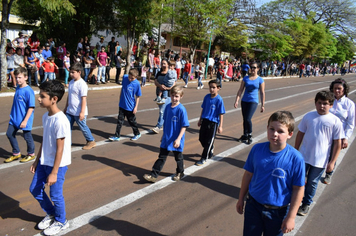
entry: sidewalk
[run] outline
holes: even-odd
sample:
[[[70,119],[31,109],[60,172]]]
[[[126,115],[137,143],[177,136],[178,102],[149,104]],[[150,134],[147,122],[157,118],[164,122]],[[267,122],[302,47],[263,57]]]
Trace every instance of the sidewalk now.
[[[111,76],[110,80],[111,82],[104,84],[97,85],[95,84],[89,84],[88,82],[88,90],[103,90],[121,88],[122,86],[118,84],[114,83],[115,79]],[[298,78],[299,76],[280,76],[276,77],[263,77],[264,80],[279,79],[281,79],[286,78],[284,79],[293,78]],[[9,97],[14,96],[15,92],[16,91],[12,92],[6,92],[0,93],[0,97]],[[30,87],[34,90],[35,94],[39,94],[39,88],[36,86],[32,86]],[[197,79],[192,79],[194,80],[189,80],[189,84],[193,83],[197,83]],[[147,83],[146,81],[146,86],[154,85],[154,82],[151,82]],[[177,84],[183,84],[183,80],[181,79],[177,81]],[[208,76],[207,79],[201,81],[203,82],[207,82],[209,81]],[[227,83],[231,81],[223,81]],[[67,87],[66,89],[66,93],[68,91]],[[325,76],[332,76],[330,75],[329,74]],[[213,75],[213,78],[217,76]],[[155,81],[152,78],[151,81]],[[122,77],[119,78],[122,79]]]

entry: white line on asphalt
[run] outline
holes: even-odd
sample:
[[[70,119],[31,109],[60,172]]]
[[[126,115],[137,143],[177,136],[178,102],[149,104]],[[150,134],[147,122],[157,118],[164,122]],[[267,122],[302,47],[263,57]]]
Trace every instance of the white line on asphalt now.
[[[309,93],[317,91],[320,91],[321,88],[317,88],[319,89],[312,90],[297,94],[292,95],[277,99],[267,101],[266,104],[277,102],[295,97]],[[21,163],[17,161],[14,161],[16,162],[0,164],[0,170],[20,165],[22,165],[27,164],[25,163]],[[112,143],[112,142],[106,139],[96,142],[96,146],[100,146]],[[71,151],[74,152],[82,150],[82,146],[78,146],[80,147],[72,147]],[[130,139],[128,138],[134,135],[131,133],[132,134],[123,135],[123,137],[119,140],[121,141],[126,139]],[[240,109],[239,107],[238,109],[234,109],[228,110],[227,109],[226,114],[239,111]],[[198,121],[199,117],[188,120],[190,123]],[[146,134],[150,132],[149,130],[145,130],[140,132],[142,133],[140,134]],[[188,104],[195,103],[201,103],[201,101],[196,101],[198,102],[192,102]],[[153,110],[157,110],[159,108],[152,108]],[[31,161],[27,163],[33,162],[34,161]],[[147,109],[145,110],[149,110],[151,109]]]
[[[308,86],[323,83],[327,83],[331,81],[324,81],[322,82],[317,82],[309,84],[304,84],[292,86],[288,86],[274,89],[266,90],[266,93],[269,92],[273,91],[286,89],[291,88],[306,86]],[[87,121],[105,119],[103,118],[115,117],[117,116],[117,112],[116,114],[107,115],[103,116],[95,116],[87,119]],[[138,110],[138,113],[156,110],[158,110],[158,107],[154,107],[156,108],[150,108],[146,109]],[[203,102],[201,101],[193,101],[195,102],[181,103],[185,106],[195,104]],[[44,127],[42,126],[35,126],[37,127],[33,127],[32,130],[42,129]],[[235,97],[237,96],[235,95],[229,95],[231,96],[227,96],[221,97],[224,99]],[[0,136],[5,135],[6,135],[6,132],[0,132]],[[356,81],[352,81],[348,83],[356,82]],[[20,132],[22,132],[22,130],[17,131]]]

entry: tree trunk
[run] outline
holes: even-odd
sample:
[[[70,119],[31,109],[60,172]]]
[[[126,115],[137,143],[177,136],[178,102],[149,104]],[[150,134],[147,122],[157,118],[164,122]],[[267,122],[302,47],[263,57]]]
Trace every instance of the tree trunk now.
[[[14,0],[10,0],[8,3],[8,0],[2,0],[2,13],[1,32],[1,36],[0,57],[0,71],[1,77],[0,90],[7,88],[7,75],[6,77],[7,70],[6,49],[7,40],[6,35],[6,30],[8,29],[9,25],[9,17],[11,6]]]

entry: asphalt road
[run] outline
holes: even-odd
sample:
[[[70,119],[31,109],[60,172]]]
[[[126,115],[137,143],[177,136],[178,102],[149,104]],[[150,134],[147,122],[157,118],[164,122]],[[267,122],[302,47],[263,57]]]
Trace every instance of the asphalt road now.
[[[187,130],[184,156],[186,177],[179,182],[170,180],[176,169],[173,157],[169,157],[156,184],[147,183],[142,176],[150,171],[159,151],[161,134],[152,134],[147,131],[155,126],[158,116],[158,106],[152,101],[155,96],[155,86],[147,86],[142,89],[143,95],[140,101],[137,119],[142,136],[139,140],[134,142],[128,139],[133,136],[131,127],[125,122],[122,132],[124,138],[118,142],[108,142],[107,138],[115,132],[120,88],[90,91],[88,97],[89,116],[87,122],[98,144],[94,149],[86,151],[80,149],[85,143],[84,137],[76,126],[72,133],[72,162],[67,173],[64,188],[67,216],[70,221],[70,228],[63,233],[67,235],[122,235],[127,236],[146,235],[150,236],[171,235],[242,235],[243,216],[237,214],[235,208],[239,193],[244,163],[253,144],[249,146],[235,141],[242,133],[242,121],[241,110],[233,108],[234,101],[240,82],[224,83],[220,93],[224,100],[226,110],[223,133],[218,135],[215,143],[214,158],[203,166],[199,167],[193,165],[199,159],[202,149],[198,140],[197,119],[200,115],[202,98],[208,93],[207,82],[203,90],[196,90],[196,83],[192,83],[184,92],[182,103],[187,109],[190,126]],[[339,165],[331,185],[325,186],[320,182],[317,199],[308,217],[297,217],[297,227],[290,235],[354,235],[356,231],[355,217],[356,207],[353,201],[355,194],[355,167],[354,154],[356,149],[352,142]],[[29,172],[30,163],[21,163],[0,164],[0,235],[39,235],[39,231],[35,227],[45,214],[28,190],[33,175]],[[324,77],[270,79],[266,80],[266,110],[263,114],[257,110],[253,118],[253,133],[255,142],[266,142],[266,127],[268,117],[277,110],[288,110],[292,112],[298,123],[304,114],[314,109],[314,97],[317,92],[328,88],[331,81],[337,77],[328,76]],[[13,97],[0,97],[0,163],[11,155],[11,147],[5,135]],[[47,111],[39,106],[35,110],[35,116],[33,134],[37,152],[42,138],[41,117]],[[344,77],[349,83],[352,91],[356,90],[356,75],[348,75]],[[23,154],[27,151],[25,142],[19,134],[18,140]],[[62,109],[65,104],[66,94],[58,105]],[[349,98],[356,102],[356,93],[350,93]],[[297,130],[289,143],[293,146]]]

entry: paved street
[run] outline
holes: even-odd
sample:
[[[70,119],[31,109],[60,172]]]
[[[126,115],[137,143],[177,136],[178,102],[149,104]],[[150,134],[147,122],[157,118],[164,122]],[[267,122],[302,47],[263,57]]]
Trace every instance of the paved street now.
[[[86,142],[77,125],[72,133],[72,163],[69,167],[64,185],[64,195],[66,202],[67,217],[70,221],[70,228],[62,233],[68,235],[122,235],[126,236],[141,235],[155,236],[168,235],[202,235],[223,236],[242,235],[243,216],[237,214],[235,208],[239,193],[244,163],[253,144],[249,146],[235,141],[242,133],[242,121],[241,110],[233,108],[234,101],[240,82],[224,82],[220,91],[227,112],[224,116],[224,130],[216,139],[213,159],[203,166],[198,167],[193,164],[199,159],[202,149],[198,139],[199,130],[197,123],[201,110],[200,106],[204,96],[209,92],[207,82],[203,90],[196,90],[196,80],[185,89],[182,103],[187,109],[190,126],[187,130],[184,156],[186,177],[179,182],[172,181],[171,177],[176,168],[173,156],[169,157],[156,184],[147,183],[142,176],[150,171],[159,151],[161,134],[151,134],[148,130],[155,126],[158,116],[158,106],[152,101],[155,96],[155,87],[151,85],[143,88],[136,120],[143,137],[133,143],[129,138],[133,136],[131,128],[126,121],[122,130],[123,138],[120,142],[110,142],[106,139],[114,134],[117,120],[119,85],[112,89],[88,91],[88,124],[98,144],[94,149],[86,151],[80,149]],[[2,163],[11,153],[11,147],[5,135],[9,118],[13,97],[1,97],[0,130],[0,235],[39,235],[40,231],[35,229],[36,224],[44,217],[44,213],[28,189],[33,176],[29,171],[30,163],[22,164],[15,162],[8,164]],[[356,228],[354,219],[356,206],[353,201],[356,192],[355,183],[355,172],[356,164],[354,160],[356,145],[352,143],[339,164],[331,185],[327,186],[320,183],[318,193],[319,197],[308,217],[297,217],[298,228],[288,235],[354,235]],[[323,77],[270,79],[266,79],[266,112],[260,113],[258,108],[253,118],[253,130],[254,142],[265,142],[267,119],[276,110],[288,110],[292,112],[298,124],[304,114],[314,109],[314,96],[319,91],[328,89],[331,81],[339,77],[327,76]],[[42,138],[41,117],[47,111],[37,105],[35,112],[33,135],[37,153]],[[349,98],[356,102],[356,79],[354,74],[345,76],[351,88]],[[23,154],[27,151],[25,142],[19,134],[18,140]],[[59,107],[63,109],[67,95],[59,103]],[[297,128],[289,144],[294,146]]]

